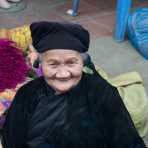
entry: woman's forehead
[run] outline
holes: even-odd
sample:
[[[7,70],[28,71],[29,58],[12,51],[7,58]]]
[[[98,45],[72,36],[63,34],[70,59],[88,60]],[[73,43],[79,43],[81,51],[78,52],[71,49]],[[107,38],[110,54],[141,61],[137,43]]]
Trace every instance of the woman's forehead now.
[[[49,59],[53,59],[64,58],[62,59],[71,58],[81,58],[80,53],[76,51],[72,50],[59,49],[55,49],[53,50],[49,50],[43,53],[42,54],[43,57]]]

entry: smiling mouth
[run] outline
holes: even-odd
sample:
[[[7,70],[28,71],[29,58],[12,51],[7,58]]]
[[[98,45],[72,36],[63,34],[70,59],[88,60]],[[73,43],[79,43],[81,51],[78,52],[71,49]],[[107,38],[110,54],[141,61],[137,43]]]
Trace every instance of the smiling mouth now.
[[[59,79],[56,81],[62,82],[66,82],[72,79]]]

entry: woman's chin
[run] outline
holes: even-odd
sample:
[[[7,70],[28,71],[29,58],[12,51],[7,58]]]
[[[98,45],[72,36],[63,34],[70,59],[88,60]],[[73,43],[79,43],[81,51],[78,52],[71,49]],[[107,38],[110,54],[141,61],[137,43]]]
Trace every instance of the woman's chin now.
[[[56,92],[56,94],[62,94],[69,91],[72,87],[73,89],[73,86],[69,86],[65,87],[54,87],[54,89]]]
[[[58,94],[62,94],[67,92],[72,88],[67,88],[69,89],[55,89],[57,95]]]

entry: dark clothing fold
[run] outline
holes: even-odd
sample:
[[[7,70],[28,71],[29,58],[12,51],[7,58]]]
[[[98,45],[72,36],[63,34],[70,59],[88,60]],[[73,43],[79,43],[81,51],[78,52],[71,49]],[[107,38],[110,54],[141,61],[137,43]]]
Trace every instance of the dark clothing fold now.
[[[55,94],[54,90],[49,86],[48,86],[43,77],[38,78],[32,81],[25,85],[18,91],[10,108],[4,126],[3,140],[3,144],[4,148],[145,148],[143,141],[139,136],[135,128],[130,116],[121,99],[116,88],[112,86],[99,75],[94,72],[94,74],[89,74],[83,73],[82,78],[77,86],[69,91],[63,94]]]

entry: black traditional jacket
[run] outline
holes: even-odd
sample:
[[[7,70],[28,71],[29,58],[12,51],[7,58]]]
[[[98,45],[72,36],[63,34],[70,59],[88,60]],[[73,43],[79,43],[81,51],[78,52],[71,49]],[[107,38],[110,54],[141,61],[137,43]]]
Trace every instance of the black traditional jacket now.
[[[47,85],[43,77],[38,78],[30,82],[19,89],[9,110],[4,127],[3,140],[3,144],[4,148],[145,148],[143,141],[139,136],[135,128],[130,116],[121,99],[116,88],[112,86],[100,76],[97,74],[87,74],[83,73],[82,78],[77,86],[69,91],[63,94],[57,95],[51,87]]]

